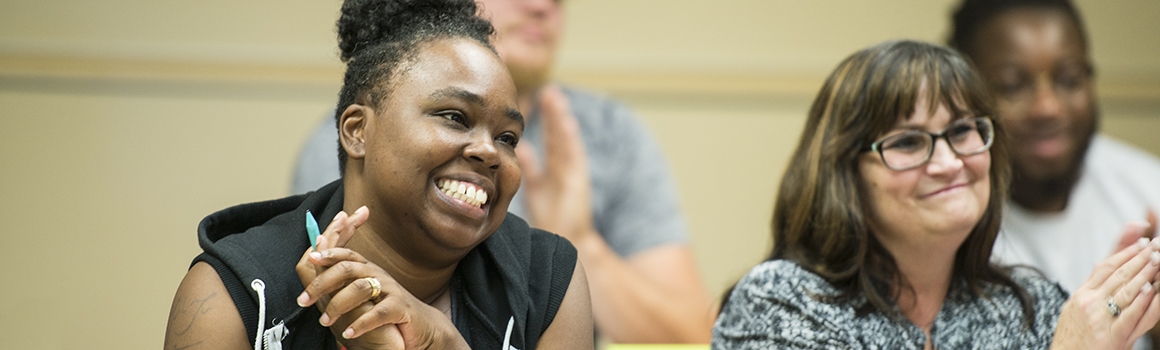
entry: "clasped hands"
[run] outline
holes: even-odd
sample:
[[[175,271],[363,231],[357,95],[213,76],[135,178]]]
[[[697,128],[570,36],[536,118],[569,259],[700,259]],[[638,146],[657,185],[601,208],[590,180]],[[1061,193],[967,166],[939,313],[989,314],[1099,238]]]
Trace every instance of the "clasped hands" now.
[[[344,212],[338,213],[317,241],[317,249],[308,249],[295,267],[305,290],[297,299],[298,304],[304,307],[316,305],[323,314],[318,322],[329,328],[347,349],[429,349],[466,348],[466,343],[448,317],[440,311],[416,298],[385,271],[359,254],[344,247],[358,229],[367,219],[369,211],[364,205],[349,216]],[[377,288],[369,278],[379,282]]]

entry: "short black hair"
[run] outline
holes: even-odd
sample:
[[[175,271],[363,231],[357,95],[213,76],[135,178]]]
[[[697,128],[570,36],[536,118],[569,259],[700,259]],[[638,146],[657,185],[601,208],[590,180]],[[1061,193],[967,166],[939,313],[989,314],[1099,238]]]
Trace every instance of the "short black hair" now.
[[[477,6],[474,0],[345,0],[342,6],[341,15],[337,22],[338,45],[341,51],[341,59],[347,66],[335,114],[335,124],[339,123],[342,114],[352,104],[363,104],[378,109],[378,104],[389,92],[389,84],[400,63],[414,56],[420,44],[440,39],[461,37],[472,39],[495,52],[489,40],[495,29],[488,21],[478,16]],[[346,165],[347,155],[340,141],[338,145],[339,171],[341,175]]]
[[[1085,48],[1088,41],[1083,22],[1077,8],[1068,0],[964,0],[953,14],[952,19],[952,30],[946,43],[969,57],[975,57],[975,42],[980,28],[988,22],[997,16],[1016,9],[1052,9],[1061,11],[1073,21],[1083,41]]]

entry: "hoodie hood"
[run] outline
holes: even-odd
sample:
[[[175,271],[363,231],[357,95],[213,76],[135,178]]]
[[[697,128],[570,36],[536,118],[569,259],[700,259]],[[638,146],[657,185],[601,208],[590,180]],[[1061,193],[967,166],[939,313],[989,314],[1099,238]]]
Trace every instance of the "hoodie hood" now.
[[[263,329],[276,329],[289,348],[335,349],[334,335],[316,321],[322,316],[316,307],[298,307],[296,298],[304,289],[295,270],[296,264],[310,245],[304,219],[308,209],[319,223],[329,223],[343,207],[343,187],[340,179],[311,193],[269,201],[239,205],[212,214],[201,221],[198,231],[199,243],[204,251],[194,262],[207,261],[217,270],[237,306],[252,343]],[[566,239],[528,226],[524,220],[509,213],[496,232],[461,259],[452,280],[453,323],[473,348],[497,348],[506,343],[516,349],[532,349],[554,318],[570,282],[576,261],[576,251]],[[255,280],[262,280],[265,288],[251,288]]]

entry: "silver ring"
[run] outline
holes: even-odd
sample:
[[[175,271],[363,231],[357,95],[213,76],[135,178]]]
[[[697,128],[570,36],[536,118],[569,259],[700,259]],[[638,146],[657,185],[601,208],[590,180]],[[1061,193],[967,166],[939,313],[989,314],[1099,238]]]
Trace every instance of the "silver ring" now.
[[[1121,312],[1121,308],[1116,304],[1113,297],[1109,297],[1107,300],[1107,307],[1110,314],[1114,317],[1115,317],[1119,316]]]
[[[378,283],[378,278],[372,277],[362,277],[367,280],[370,284],[370,300],[375,300],[375,298],[378,298],[378,294],[384,285]],[[1118,310],[1115,314],[1119,314]]]

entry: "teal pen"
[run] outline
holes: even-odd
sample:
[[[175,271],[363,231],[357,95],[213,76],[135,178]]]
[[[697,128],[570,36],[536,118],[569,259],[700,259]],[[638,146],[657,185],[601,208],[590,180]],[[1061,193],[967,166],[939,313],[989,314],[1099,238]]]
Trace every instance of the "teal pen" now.
[[[317,250],[317,238],[320,234],[319,228],[317,223],[311,212],[308,209],[306,212],[306,227],[311,246]]]

